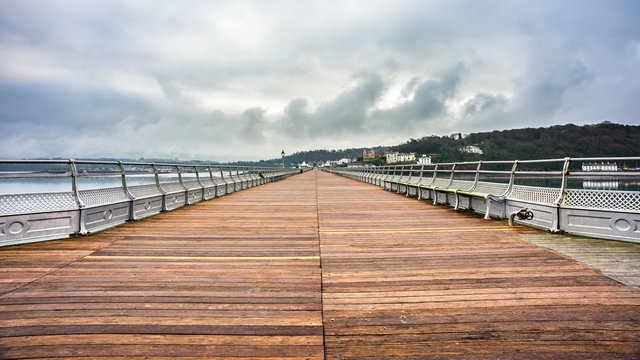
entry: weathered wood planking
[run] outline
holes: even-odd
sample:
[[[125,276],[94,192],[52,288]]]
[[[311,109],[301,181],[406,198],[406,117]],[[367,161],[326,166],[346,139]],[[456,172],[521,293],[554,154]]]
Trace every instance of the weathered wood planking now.
[[[317,222],[315,180],[311,174],[247,190],[126,225],[87,237],[18,246],[0,249],[0,353],[0,358],[176,358],[283,358],[300,359],[323,358],[321,299],[321,276]]]
[[[539,246],[549,248],[560,253],[564,254],[589,266],[595,267],[608,277],[612,278],[636,289],[640,291],[640,244],[620,241],[588,238],[572,235],[538,234],[527,234],[522,236],[523,240],[533,243]]]
[[[327,359],[422,359],[426,358],[467,359],[538,359],[597,358],[636,359],[640,357],[640,292],[624,286],[573,260],[521,240],[520,235],[539,233],[527,228],[509,228],[504,221],[485,221],[478,216],[404,197],[366,184],[320,172],[318,179],[319,220],[323,274],[323,310],[325,330],[325,354]]]
[[[0,358],[86,358],[97,359],[142,358],[169,359],[179,357],[207,359],[215,358],[298,359],[326,358],[399,359],[447,358],[484,359],[507,358],[637,358],[640,351],[640,294],[571,259],[521,240],[522,235],[541,234],[527,228],[510,228],[502,221],[485,221],[476,216],[389,193],[379,188],[327,174],[313,172],[150,218],[88,237],[0,248]]]

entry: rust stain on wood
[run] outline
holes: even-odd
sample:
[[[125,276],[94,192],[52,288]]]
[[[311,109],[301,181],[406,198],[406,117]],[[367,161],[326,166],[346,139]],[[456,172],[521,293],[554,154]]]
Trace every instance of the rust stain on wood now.
[[[0,358],[68,358],[115,359],[122,358],[281,359],[383,359],[463,358],[468,359],[599,358],[636,359],[640,351],[640,292],[603,276],[599,271],[557,253],[521,240],[522,236],[541,234],[533,229],[507,227],[504,221],[486,221],[474,215],[386,192],[377,187],[320,172],[311,172],[136,222],[87,237],[0,248]]]

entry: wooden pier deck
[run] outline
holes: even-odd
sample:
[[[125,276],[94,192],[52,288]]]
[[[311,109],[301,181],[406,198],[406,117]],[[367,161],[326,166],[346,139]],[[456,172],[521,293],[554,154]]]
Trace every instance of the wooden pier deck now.
[[[520,237],[537,231],[519,227],[509,229],[503,221],[486,221],[477,216],[386,192],[376,187],[321,172],[311,172],[160,215],[87,237],[0,248],[0,358],[83,358],[322,359],[498,359],[568,358],[636,359],[640,357],[640,292],[601,275],[598,271],[551,250],[523,241]]]

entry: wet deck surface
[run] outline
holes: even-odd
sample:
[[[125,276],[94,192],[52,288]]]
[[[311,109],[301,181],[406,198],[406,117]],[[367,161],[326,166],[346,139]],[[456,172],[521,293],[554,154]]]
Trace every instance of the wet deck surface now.
[[[541,233],[534,234],[526,234],[522,236],[524,240],[535,244],[542,247],[548,248],[566,255],[587,265],[595,268],[601,271],[604,275],[634,288],[640,291],[640,244],[620,241],[598,239],[569,235],[560,235]]]
[[[476,216],[386,192],[374,186],[324,173],[312,172],[181,209],[87,237],[0,248],[0,358],[179,358],[324,358],[333,359],[514,358],[638,358],[640,350],[640,291],[627,287],[574,260],[520,239],[542,233],[524,228],[509,228],[501,221],[486,221]]]

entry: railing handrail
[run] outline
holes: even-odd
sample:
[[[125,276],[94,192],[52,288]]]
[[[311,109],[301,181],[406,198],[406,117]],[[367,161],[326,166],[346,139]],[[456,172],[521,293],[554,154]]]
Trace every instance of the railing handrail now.
[[[391,165],[380,167],[378,172],[390,175],[369,182],[391,191],[434,201],[434,205],[439,203],[483,213],[486,220],[492,217],[508,218],[511,225],[516,216],[521,223],[555,232],[564,231],[574,234],[640,243],[640,236],[637,231],[640,218],[640,157],[601,157],[579,158],[566,157],[561,159],[540,159],[501,161],[454,162],[426,164],[420,167],[413,165]],[[337,169],[329,171],[356,179],[363,170],[356,168]],[[407,166],[410,166],[408,182],[404,179]],[[429,185],[423,178],[433,175]],[[411,179],[417,171],[418,181]],[[398,180],[398,167],[401,175]]]

